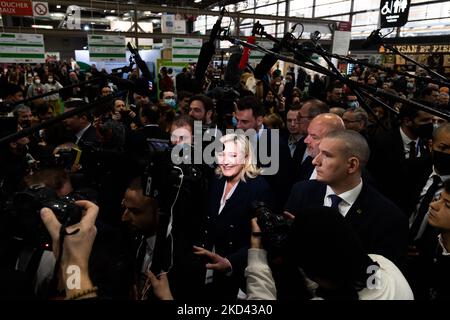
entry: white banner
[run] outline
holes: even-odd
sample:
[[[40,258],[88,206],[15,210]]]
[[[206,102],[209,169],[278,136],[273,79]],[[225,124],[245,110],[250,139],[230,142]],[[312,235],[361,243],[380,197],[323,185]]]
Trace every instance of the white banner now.
[[[202,39],[186,38],[172,38],[172,62],[197,62],[200,52],[202,44]]]
[[[45,51],[43,35],[39,34],[18,34],[0,33],[0,63],[45,63]]]
[[[126,62],[126,44],[124,36],[94,35],[88,35],[88,40],[89,56],[91,61],[97,61],[120,62]]]

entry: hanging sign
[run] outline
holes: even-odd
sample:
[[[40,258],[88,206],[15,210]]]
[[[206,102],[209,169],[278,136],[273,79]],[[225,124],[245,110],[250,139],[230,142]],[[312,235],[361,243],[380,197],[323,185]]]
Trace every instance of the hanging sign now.
[[[410,5],[410,0],[381,0],[380,7],[380,28],[384,28],[401,27],[407,24]]]

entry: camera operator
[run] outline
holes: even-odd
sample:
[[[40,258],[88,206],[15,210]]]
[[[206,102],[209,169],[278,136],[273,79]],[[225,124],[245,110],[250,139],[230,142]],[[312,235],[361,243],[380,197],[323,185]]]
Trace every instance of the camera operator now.
[[[286,263],[291,264],[304,279],[299,282],[292,278],[293,286],[298,290],[306,285],[313,299],[337,300],[413,300],[413,295],[408,283],[399,269],[389,260],[381,255],[369,254],[364,250],[355,232],[335,208],[319,207],[312,207],[307,209],[295,219],[293,226],[286,243]],[[261,231],[258,220],[253,218],[251,245],[249,252],[249,261],[246,271],[248,297],[252,299],[265,299],[274,300],[278,297],[275,282],[267,260],[267,254],[262,246],[260,237],[265,235]]]
[[[26,189],[15,194],[12,199],[5,215],[8,228],[5,239],[6,247],[1,249],[4,253],[6,269],[13,273],[21,284],[22,292],[19,296],[41,299],[46,299],[60,294],[55,281],[55,268],[58,262],[54,257],[55,250],[59,251],[59,247],[51,246],[50,238],[40,222],[39,211],[44,207],[50,208],[55,214],[60,224],[66,227],[78,223],[82,215],[76,204],[76,200],[84,200],[95,201],[97,195],[95,191],[87,188],[74,190],[69,175],[61,168],[47,168],[25,178]],[[124,281],[128,266],[125,262],[125,248],[121,233],[103,219],[97,219],[95,223],[98,233],[92,248],[92,252],[88,265],[92,280],[96,285],[101,296],[107,298],[126,298],[126,285]],[[97,214],[99,209],[95,205]]]
[[[53,251],[56,259],[60,258],[59,275],[61,280],[59,283],[63,285],[63,289],[67,300],[93,299],[97,297],[98,288],[94,286],[89,274],[89,259],[94,241],[97,231],[95,223],[98,213],[98,207],[90,201],[79,201],[75,203],[83,209],[83,215],[79,223],[69,227],[66,231],[69,235],[64,238],[62,256],[58,249]],[[53,211],[48,208],[41,209],[41,218],[53,241],[52,248],[60,248],[60,231],[62,226],[56,217]],[[80,273],[80,277],[79,286],[74,287],[69,285],[71,283],[69,278],[72,273],[68,269],[74,266],[79,267]]]

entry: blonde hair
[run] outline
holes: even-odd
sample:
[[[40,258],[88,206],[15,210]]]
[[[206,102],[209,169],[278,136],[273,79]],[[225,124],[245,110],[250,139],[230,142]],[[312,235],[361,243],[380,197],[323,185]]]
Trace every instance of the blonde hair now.
[[[255,178],[261,174],[261,170],[256,165],[256,157],[254,153],[253,149],[247,136],[240,134],[228,134],[222,137],[219,141],[223,144],[228,142],[232,142],[236,144],[239,152],[244,154],[244,160],[243,167],[238,175],[241,181],[246,182],[246,178]],[[221,178],[223,174],[221,169],[219,165],[216,169],[216,174]]]

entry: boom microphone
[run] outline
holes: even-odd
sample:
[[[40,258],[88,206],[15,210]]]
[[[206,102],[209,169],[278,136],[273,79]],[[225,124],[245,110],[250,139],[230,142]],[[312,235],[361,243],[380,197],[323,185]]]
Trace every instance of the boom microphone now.
[[[272,68],[278,60],[278,58],[270,54],[265,54],[261,61],[260,62],[255,68],[254,74],[255,78],[260,79],[262,79]],[[279,44],[275,44],[271,51],[274,52],[278,53],[280,50]]]
[[[361,45],[362,50],[363,49],[367,49],[371,47],[376,46],[380,44],[382,39],[379,32],[380,30],[381,29],[377,29],[373,31],[372,32],[369,36],[368,36],[366,40],[365,39]]]
[[[151,73],[146,64],[142,59],[137,49],[129,42],[128,41],[127,46],[134,59],[136,63],[136,64],[141,72],[143,77],[148,81],[152,81]]]
[[[215,41],[220,33],[222,19],[225,11],[225,7],[223,7],[219,16],[211,32],[209,40],[202,45],[198,60],[196,66],[195,73],[195,77],[199,84],[203,82],[206,71],[210,62],[211,61],[216,49],[215,45]]]

